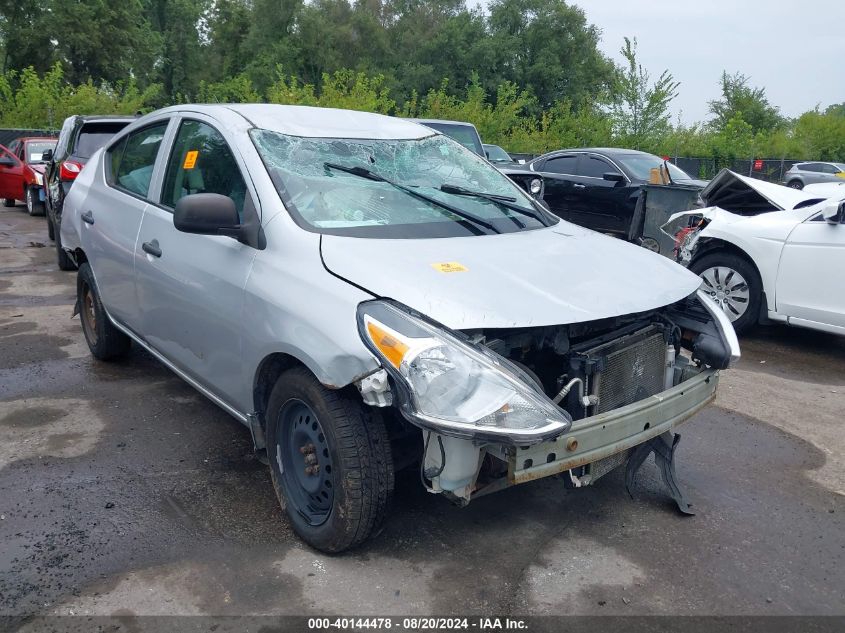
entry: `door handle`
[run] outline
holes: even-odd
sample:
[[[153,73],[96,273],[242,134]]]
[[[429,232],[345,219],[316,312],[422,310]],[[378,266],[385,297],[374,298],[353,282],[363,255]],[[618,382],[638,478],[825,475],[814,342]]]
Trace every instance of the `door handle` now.
[[[93,214],[91,210],[88,210],[80,216],[82,220],[86,223],[90,225],[94,225],[94,219]]]
[[[152,241],[142,243],[142,247],[143,251],[154,257],[161,257],[162,253],[157,240],[153,239]]]
[[[574,183],[573,186],[574,188],[581,189],[585,189],[586,187],[586,185],[579,183]]]

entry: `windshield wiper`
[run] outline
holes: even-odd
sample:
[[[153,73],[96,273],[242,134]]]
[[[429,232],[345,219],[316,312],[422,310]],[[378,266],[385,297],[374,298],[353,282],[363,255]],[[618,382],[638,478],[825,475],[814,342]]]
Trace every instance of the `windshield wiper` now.
[[[410,195],[423,200],[444,209],[457,216],[495,233],[502,233],[493,224],[473,214],[460,209],[422,193],[404,185],[399,184],[365,168],[360,166],[350,167],[336,164],[329,162],[324,162],[324,168],[342,171],[346,173],[378,182],[383,182],[392,186]]]
[[[538,221],[545,226],[550,226],[545,216],[540,214],[529,208],[516,204],[516,198],[502,195],[479,192],[467,189],[457,185],[449,184],[444,184],[439,188],[442,192],[455,195],[474,197],[486,200],[517,212],[534,219]]]

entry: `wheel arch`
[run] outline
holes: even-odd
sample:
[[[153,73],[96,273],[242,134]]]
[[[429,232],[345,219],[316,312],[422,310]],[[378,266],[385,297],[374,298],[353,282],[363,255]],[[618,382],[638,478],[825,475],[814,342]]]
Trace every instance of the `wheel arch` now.
[[[254,376],[253,385],[253,409],[263,426],[265,421],[265,413],[273,387],[284,372],[290,369],[298,367],[304,367],[313,375],[313,371],[303,362],[291,354],[280,352],[274,352],[264,357],[259,364]]]

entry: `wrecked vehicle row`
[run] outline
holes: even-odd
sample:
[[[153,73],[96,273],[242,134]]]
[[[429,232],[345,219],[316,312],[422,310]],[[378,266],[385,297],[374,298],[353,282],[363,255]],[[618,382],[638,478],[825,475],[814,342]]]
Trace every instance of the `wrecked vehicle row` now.
[[[740,356],[730,319],[699,287],[699,278],[663,256],[562,221],[482,158],[442,135],[415,123],[367,113],[288,106],[185,106],[163,109],[135,121],[92,157],[66,198],[61,243],[79,268],[77,309],[91,354],[105,360],[123,355],[134,341],[249,428],[257,451],[268,459],[277,495],[298,535],[327,553],[342,551],[363,542],[386,518],[396,470],[418,467],[423,486],[462,505],[481,495],[560,473],[568,486],[586,486],[613,469],[626,466],[629,486],[644,458],[653,451],[670,494],[685,513],[690,509],[674,476],[675,427],[713,400],[720,373]]]
[[[724,169],[700,192],[706,208],[674,214],[662,229],[676,240],[676,259],[702,278],[704,291],[722,308],[739,333],[758,323],[778,322],[845,335],[845,277],[840,273],[845,267],[845,188],[834,185],[814,185],[798,190],[745,177]]]

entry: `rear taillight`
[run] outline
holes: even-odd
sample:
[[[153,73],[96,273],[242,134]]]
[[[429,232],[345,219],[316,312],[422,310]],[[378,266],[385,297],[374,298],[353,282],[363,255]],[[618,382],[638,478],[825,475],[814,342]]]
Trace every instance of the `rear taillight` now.
[[[60,164],[60,180],[72,180],[76,178],[82,169],[83,165],[74,161],[65,161]]]

